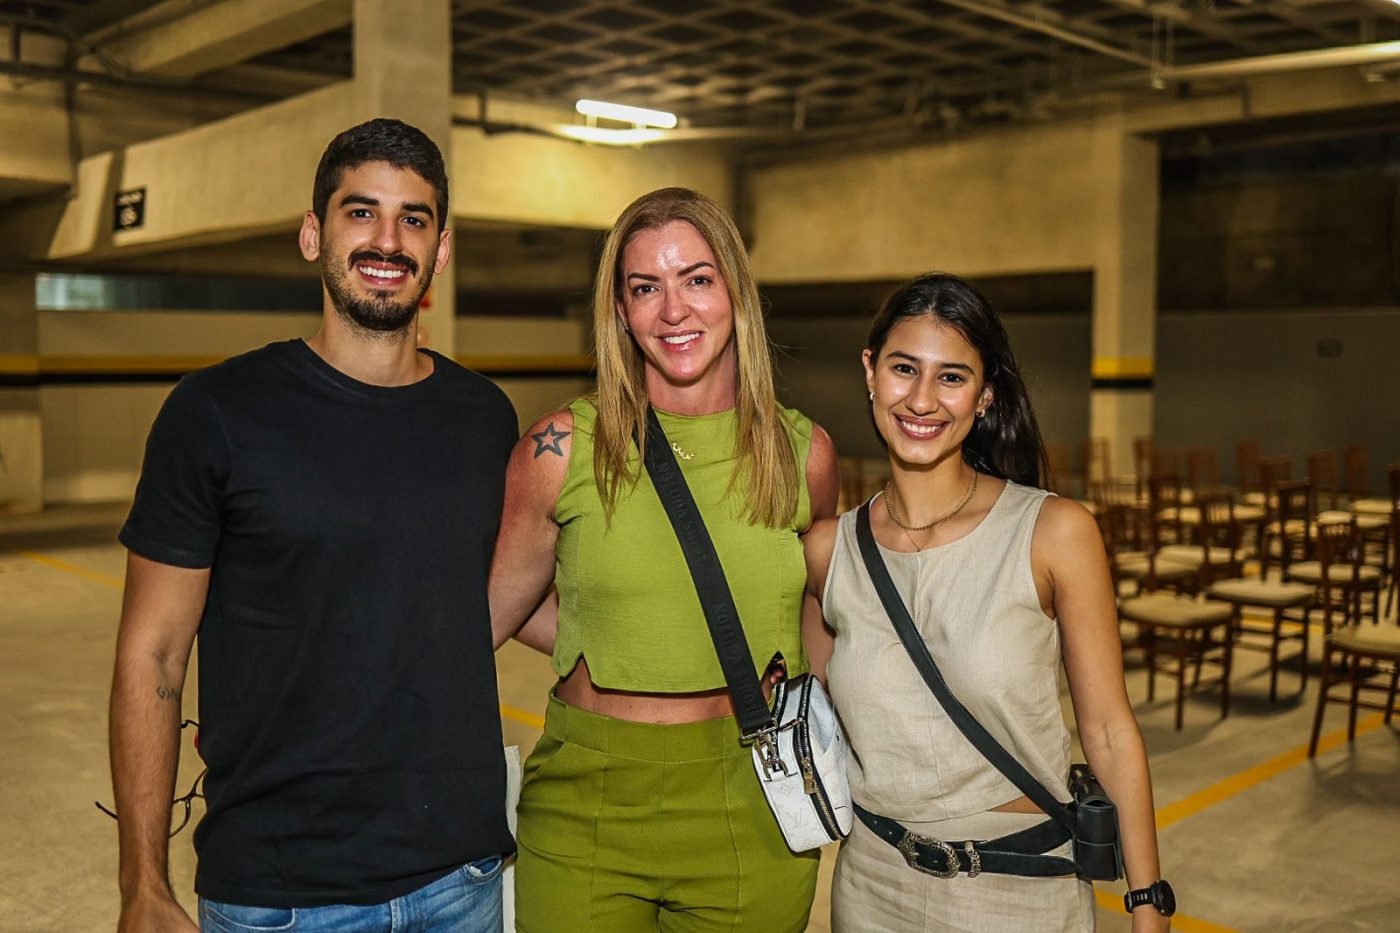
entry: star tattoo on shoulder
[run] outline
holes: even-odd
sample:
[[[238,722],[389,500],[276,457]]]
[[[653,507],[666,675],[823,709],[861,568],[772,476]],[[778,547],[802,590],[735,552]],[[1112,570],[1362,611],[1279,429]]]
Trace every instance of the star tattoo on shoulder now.
[[[536,444],[534,455],[536,459],[547,452],[563,457],[564,453],[561,446],[563,439],[567,438],[573,432],[562,432],[557,430],[554,423],[550,422],[543,431],[530,435]]]

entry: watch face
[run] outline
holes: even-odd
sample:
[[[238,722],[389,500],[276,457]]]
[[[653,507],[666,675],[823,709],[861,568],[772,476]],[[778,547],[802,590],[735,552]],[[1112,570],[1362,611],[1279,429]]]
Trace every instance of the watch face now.
[[[1164,879],[1154,884],[1151,889],[1154,904],[1162,914],[1169,916],[1173,915],[1176,909],[1176,901],[1173,889]]]

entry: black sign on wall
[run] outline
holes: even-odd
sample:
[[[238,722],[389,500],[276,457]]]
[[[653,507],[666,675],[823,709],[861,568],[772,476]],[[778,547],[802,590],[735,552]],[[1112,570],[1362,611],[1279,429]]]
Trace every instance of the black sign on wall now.
[[[113,231],[118,232],[144,227],[144,217],[146,198],[146,187],[117,192],[114,201]]]

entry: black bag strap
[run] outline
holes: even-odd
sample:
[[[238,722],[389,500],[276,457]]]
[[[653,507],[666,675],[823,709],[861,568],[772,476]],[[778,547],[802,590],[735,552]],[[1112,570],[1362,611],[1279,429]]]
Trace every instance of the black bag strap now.
[[[868,501],[860,507],[857,516],[857,539],[864,563],[891,623],[915,666],[953,723],[982,755],[1045,813],[1072,833],[1077,822],[1069,807],[1059,801],[982,726],[954,695],[944,679],[897,590],[880,553],[871,528]]]
[[[752,657],[726,577],[698,507],[681,471],[655,411],[648,405],[647,437],[643,461],[684,553],[731,696],[743,739],[750,742],[772,727],[775,720],[764,698],[759,678],[754,670]]]

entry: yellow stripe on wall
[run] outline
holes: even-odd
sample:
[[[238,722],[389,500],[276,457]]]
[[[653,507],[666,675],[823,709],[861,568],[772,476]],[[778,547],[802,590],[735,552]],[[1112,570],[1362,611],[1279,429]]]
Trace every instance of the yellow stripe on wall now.
[[[39,358],[40,371],[45,373],[152,374],[178,374],[208,367],[223,361],[227,357],[212,355],[124,355],[119,356],[73,355],[46,355]]]
[[[40,362],[39,357],[31,355],[7,354],[0,354],[0,375],[19,375],[30,376],[38,374],[40,370]]]
[[[1154,377],[1155,367],[1153,357],[1097,357],[1092,360],[1091,374],[1094,379],[1150,379]]]

